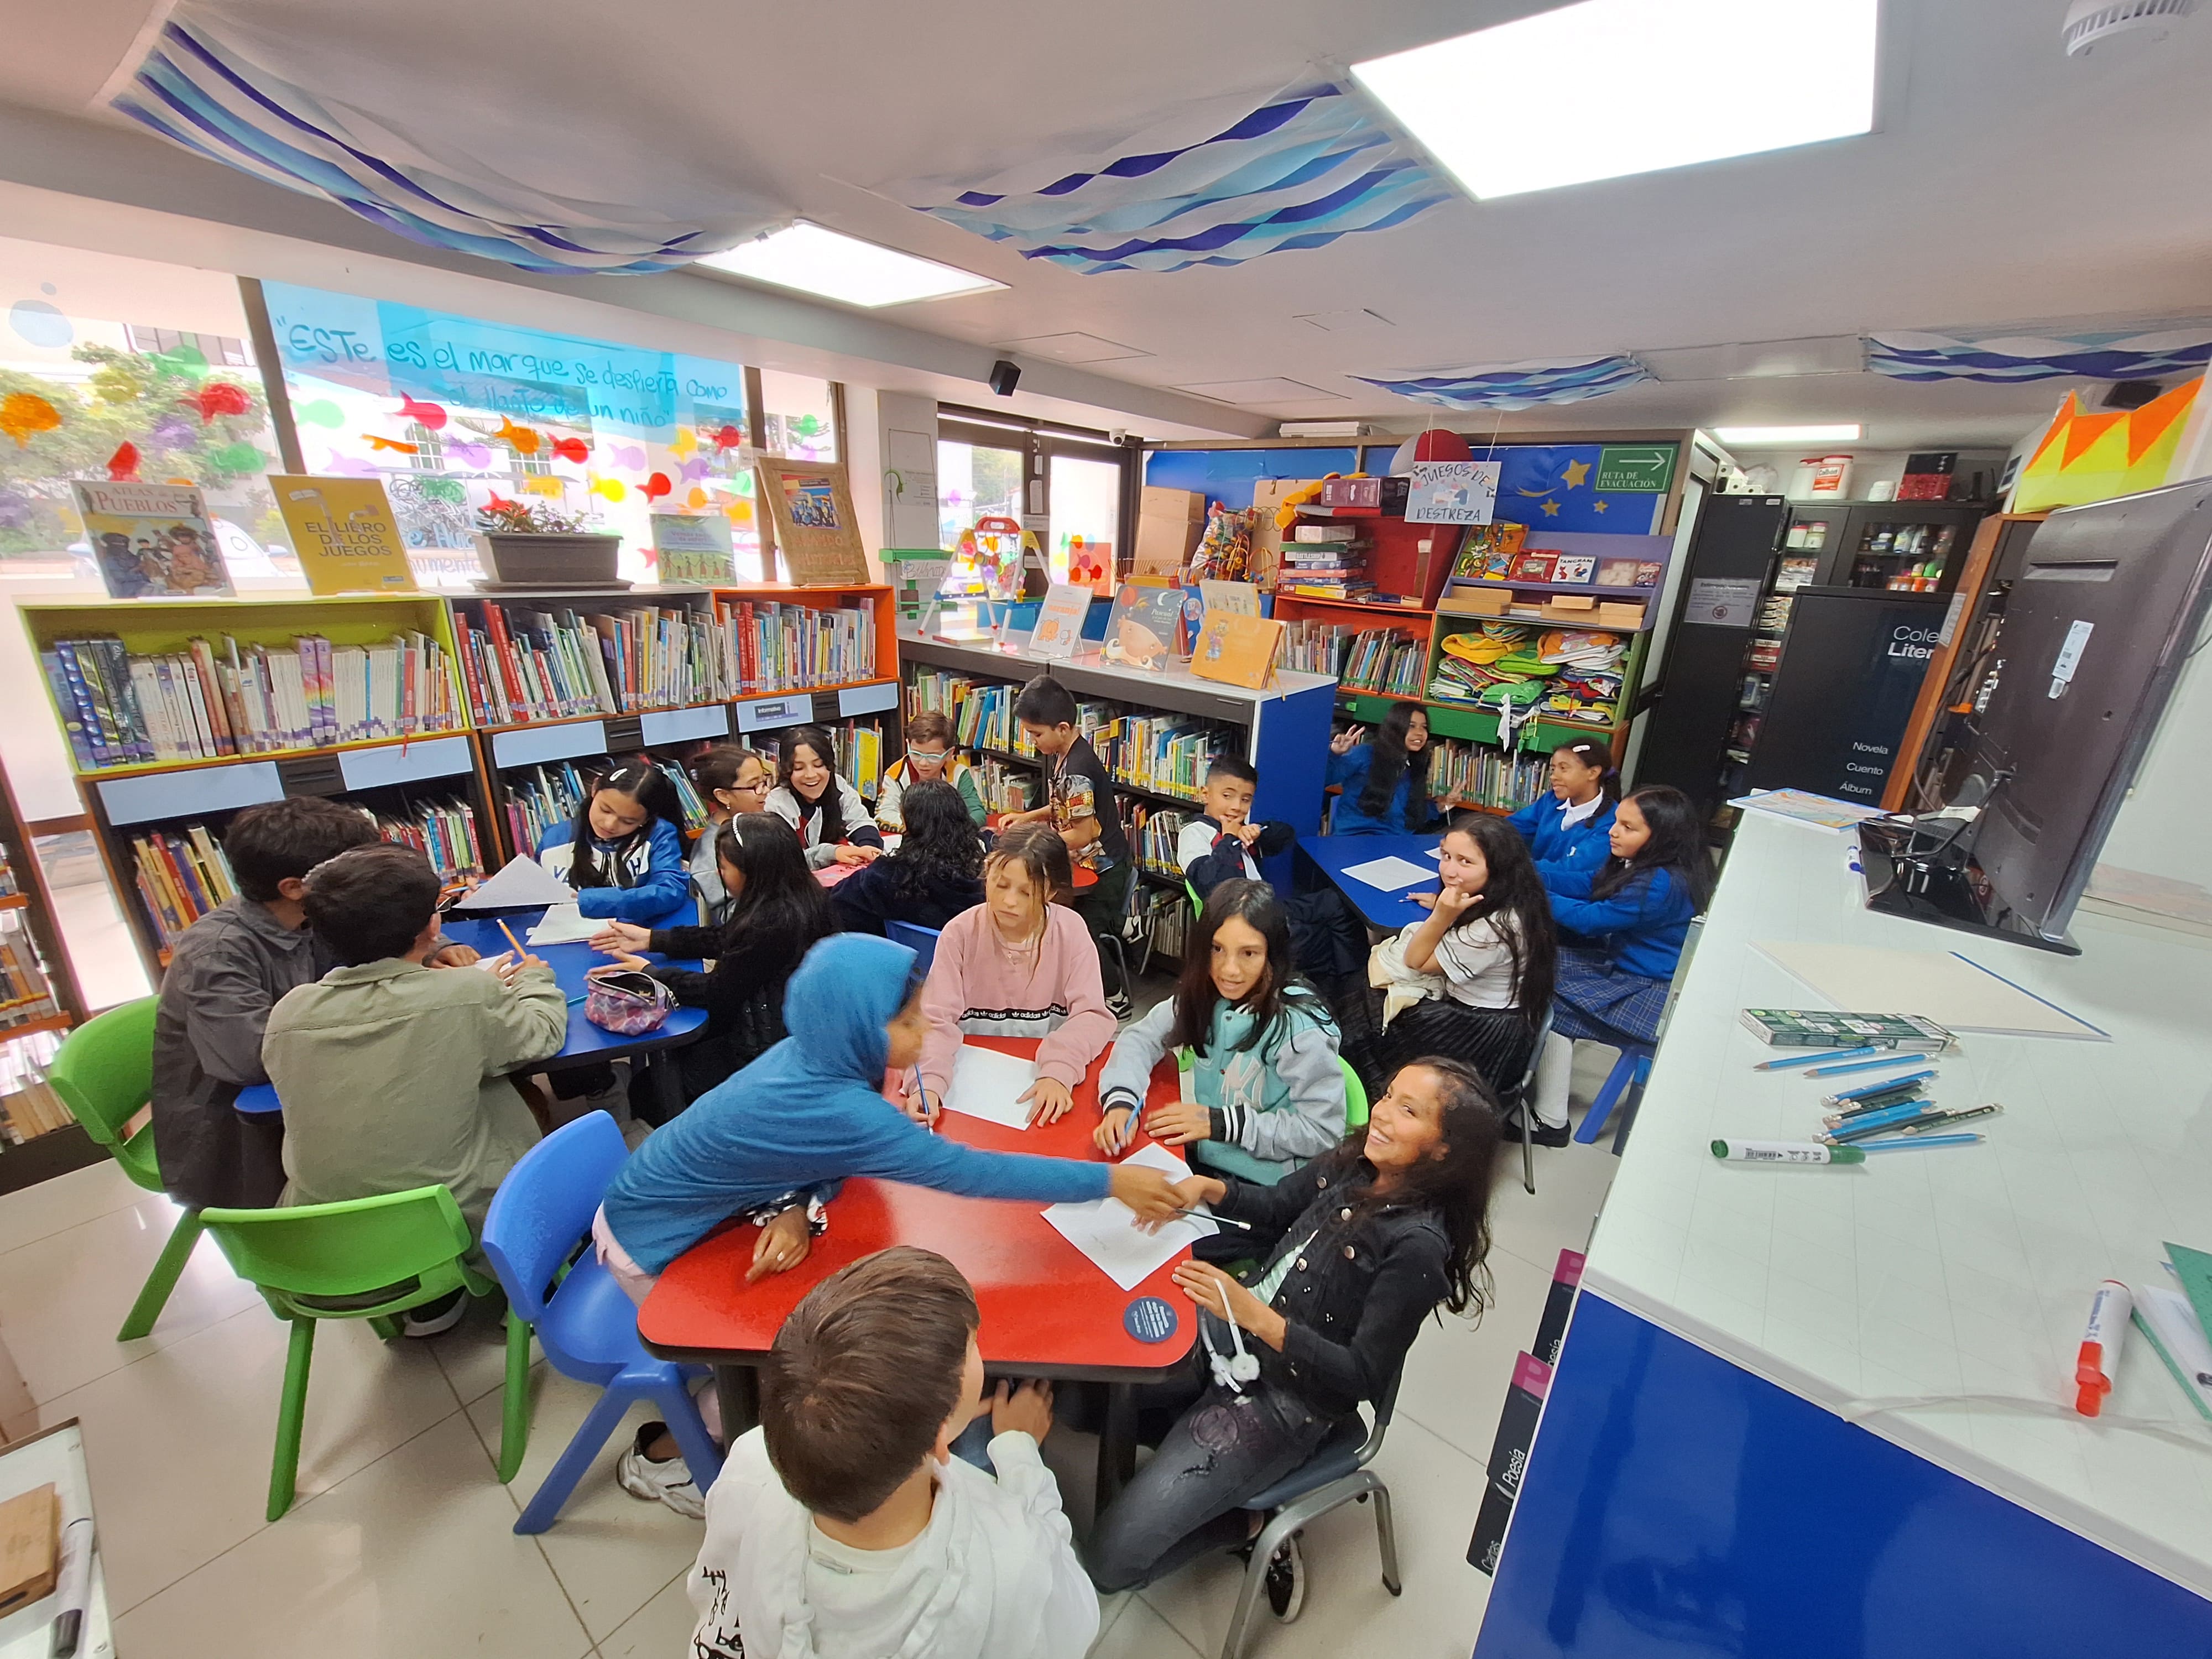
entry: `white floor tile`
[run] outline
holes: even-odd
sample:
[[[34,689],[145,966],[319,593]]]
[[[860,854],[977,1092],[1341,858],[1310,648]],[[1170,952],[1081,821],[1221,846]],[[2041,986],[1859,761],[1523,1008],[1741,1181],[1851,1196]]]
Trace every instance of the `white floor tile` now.
[[[1493,1251],[1490,1262],[1497,1299],[1477,1324],[1446,1311],[1425,1323],[1408,1355],[1396,1407],[1396,1419],[1415,1421],[1480,1462],[1487,1459],[1516,1356],[1533,1344],[1550,1283],[1550,1274],[1507,1253]]]
[[[489,1473],[470,1425],[458,1413],[118,1620],[118,1650],[170,1659],[240,1659],[241,1656],[302,1655],[324,1659],[581,1659],[593,1646],[534,1542],[510,1533],[514,1509]],[[104,1525],[108,1513],[104,1496],[95,1492]]]
[[[1490,1211],[1493,1253],[1510,1253],[1550,1274],[1561,1248],[1584,1249],[1619,1165],[1607,1144],[1534,1149],[1536,1194],[1530,1195],[1522,1183],[1521,1150],[1516,1139],[1501,1146]]]
[[[120,1613],[266,1528],[264,1509],[289,1328],[258,1305],[41,1405],[40,1424],[81,1419],[112,1604]],[[360,1321],[323,1322],[312,1365],[298,1479],[301,1498],[326,1490],[448,1416],[459,1416],[459,1403],[422,1343],[384,1344]],[[470,1436],[471,1464],[452,1471],[455,1486],[497,1489],[495,1478]]]
[[[697,1617],[686,1591],[686,1574],[679,1574],[597,1646],[601,1659],[683,1659],[691,1652],[690,1639]]]
[[[1199,1659],[1197,1652],[1169,1622],[1139,1597],[1131,1596],[1090,1651],[1090,1659]]]
[[[7,1194],[0,1207],[0,1254],[95,1218],[130,1206],[148,1194],[125,1176],[112,1158]]]
[[[470,1404],[503,1388],[505,1378],[505,1304],[496,1297],[471,1302],[460,1325],[428,1345],[462,1403]],[[543,1358],[533,1339],[531,1356],[533,1365]]]
[[[614,1479],[615,1462],[641,1423],[658,1413],[643,1404],[635,1407],[580,1482],[555,1523],[538,1540],[594,1641],[607,1636],[645,1606],[672,1577],[688,1569],[698,1553],[703,1527],[658,1504],[641,1501],[622,1490]],[[568,1380],[542,1364],[535,1369],[532,1431],[525,1461],[507,1491],[516,1508],[506,1522],[510,1528],[602,1392],[597,1387]],[[496,1391],[477,1400],[467,1410],[489,1457],[496,1457],[502,1401]]]

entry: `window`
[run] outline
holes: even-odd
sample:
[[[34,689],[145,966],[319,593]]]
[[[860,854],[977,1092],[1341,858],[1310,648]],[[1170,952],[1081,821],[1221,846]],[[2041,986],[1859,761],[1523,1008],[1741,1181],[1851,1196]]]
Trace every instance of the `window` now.
[[[834,394],[830,381],[763,368],[760,371],[763,410],[763,446],[769,453],[792,459],[834,462],[837,456]]]
[[[126,324],[125,331],[131,350],[147,356],[177,353],[186,349],[199,353],[204,361],[213,367],[254,368],[254,360],[246,342],[240,338],[220,335],[182,331]]]
[[[1126,452],[1103,433],[945,405],[939,412],[938,455],[940,547],[956,556],[945,592],[973,594],[982,590],[971,561],[961,556],[962,542],[981,517],[1012,518],[1037,539],[1054,581],[1079,580],[1109,592],[1116,571],[1121,524],[1132,473]]]

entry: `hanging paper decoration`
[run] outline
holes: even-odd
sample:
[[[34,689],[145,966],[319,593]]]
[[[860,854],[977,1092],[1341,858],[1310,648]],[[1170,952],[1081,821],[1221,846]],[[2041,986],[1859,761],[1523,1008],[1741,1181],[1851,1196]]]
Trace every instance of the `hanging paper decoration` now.
[[[14,440],[18,448],[26,447],[32,435],[58,428],[62,422],[58,410],[46,398],[33,393],[15,391],[0,401],[0,430]]]
[[[119,445],[105,465],[111,482],[133,482],[137,480],[141,459],[139,451],[134,444],[126,441]]]
[[[711,434],[711,440],[718,450],[726,452],[739,447],[744,441],[741,430],[732,424],[726,424]]]
[[[483,469],[490,465],[491,452],[487,445],[467,441],[447,441],[444,447],[447,459],[473,469]]]
[[[362,434],[362,437],[369,446],[373,452],[391,452],[409,455],[419,454],[420,447],[414,443],[387,438],[375,434]]]
[[[507,443],[518,455],[526,456],[534,455],[541,444],[541,434],[533,428],[515,426],[508,417],[502,416],[499,428],[492,434],[496,440]]]
[[[426,429],[434,432],[441,430],[447,424],[449,417],[447,410],[439,404],[422,400],[403,394],[401,398],[401,408],[398,412],[401,416],[413,419]]]
[[[656,500],[672,494],[673,484],[665,473],[655,471],[648,478],[643,486],[643,492],[648,501]]]
[[[608,441],[603,447],[605,457],[615,465],[633,470],[643,470],[647,461],[646,451],[642,446],[616,441]]]
[[[2124,411],[2092,411],[2071,392],[2021,471],[2008,510],[2024,513],[2087,503],[2152,489],[2202,474],[2201,436],[2191,431],[2191,418],[2205,383],[2201,377],[2185,382],[2139,409]]]
[[[590,483],[590,493],[603,497],[611,502],[618,502],[625,499],[628,493],[628,487],[622,480],[594,477]]]
[[[679,425],[676,427],[670,440],[670,448],[680,460],[692,455],[699,447],[696,431],[690,427]]]
[[[333,428],[342,428],[345,423],[344,412],[339,404],[331,399],[315,399],[294,405],[294,416],[296,424],[308,424]]]
[[[1889,377],[1921,381],[1961,380],[2002,383],[2063,377],[2087,377],[2106,380],[2150,380],[2201,371],[2212,359],[2212,319],[2192,319],[2055,334],[1982,331],[1870,335],[1865,341],[1868,368]]]
[[[1350,233],[1389,229],[1455,196],[1448,183],[1381,123],[1351,89],[1327,82],[1289,88],[1254,109],[1247,95],[1210,100],[1100,151],[1025,162],[971,185],[920,180],[886,186],[885,193],[951,223],[1085,275],[1124,270],[1174,271],[1195,264],[1232,265],[1276,252],[1323,246]]]
[[[217,417],[243,416],[252,410],[251,399],[245,388],[234,382],[224,380],[209,380],[187,400],[198,412],[204,424],[210,423]]]
[[[1654,378],[1632,356],[1612,356],[1526,362],[1443,370],[1408,377],[1350,377],[1411,400],[1455,409],[1483,409],[1510,411],[1546,404],[1569,404],[1601,396]]]
[[[374,103],[379,76],[398,72],[363,52],[326,52],[311,32],[295,45],[296,64],[270,64],[288,52],[287,42],[255,34],[252,49],[188,0],[172,12],[131,81],[113,100],[115,109],[185,149],[287,188],[328,198],[362,217],[420,244],[475,254],[526,270],[637,273],[672,269],[775,228],[790,216],[781,205],[719,178],[711,211],[697,211],[703,197],[685,184],[672,183],[666,208],[644,204],[653,186],[649,174],[608,202],[568,198],[481,160],[483,105],[465,98],[428,102],[398,89],[381,111]],[[584,135],[555,137],[549,125],[542,168],[545,178],[560,178]],[[304,81],[343,90],[343,96],[319,93]]]
[[[250,441],[240,441],[216,449],[206,458],[208,465],[218,473],[241,474],[266,471],[268,458]]]
[[[580,464],[589,456],[589,446],[581,439],[572,436],[566,436],[553,441],[550,447],[549,453],[555,458]]]

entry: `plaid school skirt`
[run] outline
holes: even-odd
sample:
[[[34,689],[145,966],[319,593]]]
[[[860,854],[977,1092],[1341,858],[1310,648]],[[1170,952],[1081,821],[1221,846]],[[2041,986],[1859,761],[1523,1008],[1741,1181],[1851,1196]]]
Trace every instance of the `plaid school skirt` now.
[[[1655,1042],[1670,983],[1620,970],[1607,954],[1589,947],[1562,945],[1559,951],[1553,1028],[1559,1036],[1591,1040],[1618,1047],[1625,1039],[1649,1046]]]

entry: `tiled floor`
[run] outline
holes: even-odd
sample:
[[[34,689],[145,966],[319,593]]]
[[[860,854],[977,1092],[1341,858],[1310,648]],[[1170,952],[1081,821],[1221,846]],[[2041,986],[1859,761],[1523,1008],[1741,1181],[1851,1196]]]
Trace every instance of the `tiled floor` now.
[[[125,1345],[112,1339],[171,1225],[173,1210],[103,1164],[0,1200],[0,1425],[13,1435],[73,1417],[82,1420],[120,1651],[131,1659],[240,1659],[308,1654],[319,1658],[684,1659],[692,1617],[681,1581],[697,1545],[697,1526],[622,1493],[605,1456],[552,1531],[533,1540],[513,1534],[514,1516],[589,1405],[591,1392],[539,1370],[531,1454],[512,1488],[495,1478],[501,1351],[497,1326],[482,1316],[435,1342],[384,1345],[359,1323],[326,1323],[318,1338],[295,1508],[274,1526],[261,1518],[285,1344],[283,1329],[204,1240],[152,1337]],[[1511,1156],[1494,1203],[1496,1305],[1478,1328],[1449,1318],[1425,1329],[1412,1353],[1396,1419],[1378,1463],[1394,1493],[1406,1594],[1394,1600],[1379,1583],[1370,1509],[1352,1505],[1310,1528],[1304,1542],[1311,1588],[1304,1617],[1286,1627],[1267,1622],[1249,1650],[1258,1659],[1385,1652],[1407,1659],[1465,1659],[1490,1582],[1464,1563],[1490,1441],[1515,1352],[1531,1340],[1557,1250],[1583,1243],[1614,1166],[1604,1150],[1538,1152],[1538,1195],[1524,1194]],[[1228,1563],[1218,1561],[1104,1606],[1097,1654],[1160,1659],[1218,1652],[1236,1588]],[[1090,1443],[1063,1430],[1047,1449],[1078,1507],[1088,1503]]]

